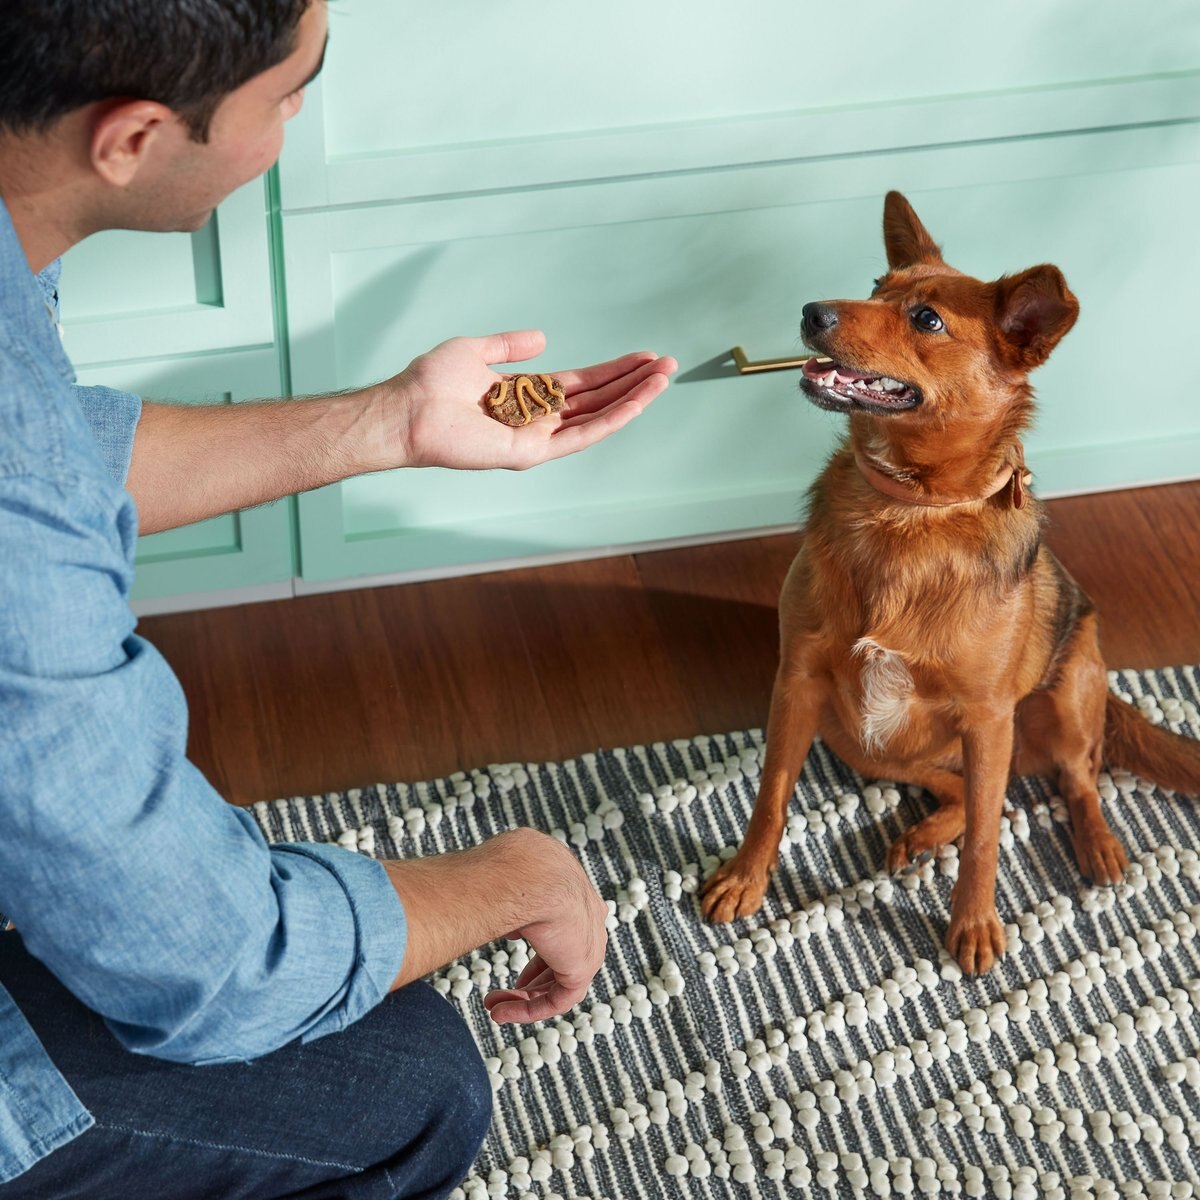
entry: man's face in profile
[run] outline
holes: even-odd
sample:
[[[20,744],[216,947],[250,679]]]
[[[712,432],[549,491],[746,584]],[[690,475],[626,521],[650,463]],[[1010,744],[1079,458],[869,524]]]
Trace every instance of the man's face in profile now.
[[[162,231],[194,231],[204,226],[214,210],[231,192],[264,173],[276,162],[283,146],[285,123],[301,109],[305,88],[322,66],[327,34],[326,0],[313,0],[298,24],[295,48],[285,60],[256,76],[223,98],[212,117],[207,142],[195,142],[182,118],[172,115],[170,124],[162,128],[158,143],[149,149],[151,171],[140,170],[126,197],[132,206],[123,223],[128,228]]]

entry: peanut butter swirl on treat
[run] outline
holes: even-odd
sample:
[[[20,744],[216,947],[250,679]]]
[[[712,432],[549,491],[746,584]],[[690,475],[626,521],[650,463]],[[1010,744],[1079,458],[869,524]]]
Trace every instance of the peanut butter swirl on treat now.
[[[495,382],[487,394],[487,412],[494,418],[509,426],[520,427],[543,415],[561,410],[565,401],[565,393],[560,380],[545,374],[523,375]]]

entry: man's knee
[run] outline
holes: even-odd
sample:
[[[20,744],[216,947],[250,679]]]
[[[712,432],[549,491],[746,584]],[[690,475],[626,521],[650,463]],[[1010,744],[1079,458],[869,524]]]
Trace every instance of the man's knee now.
[[[463,1018],[453,1007],[430,988],[433,998],[430,1003],[441,1008],[440,1016],[444,1024],[444,1032],[439,1052],[439,1066],[453,1082],[453,1087],[447,1089],[442,1116],[442,1129],[449,1142],[459,1145],[464,1156],[459,1177],[464,1176],[477,1155],[490,1126],[493,1109],[493,1092],[488,1071],[473,1036]]]
[[[493,1091],[490,1076],[476,1047],[470,1069],[463,1072],[463,1086],[458,1118],[460,1122],[459,1138],[463,1156],[455,1170],[455,1184],[465,1177],[477,1156],[490,1128],[493,1112]]]
[[[449,1190],[465,1177],[478,1154],[491,1122],[493,1101],[490,1077],[471,1032],[457,1010],[427,984],[417,982],[392,995],[382,1006],[406,1033],[406,1039],[419,1030],[420,1057],[407,1063],[407,1079],[396,1083],[406,1094],[407,1104],[422,1108],[419,1150],[412,1144],[413,1125],[408,1121],[404,1146],[389,1164],[389,1172],[398,1181],[415,1171],[426,1188]]]

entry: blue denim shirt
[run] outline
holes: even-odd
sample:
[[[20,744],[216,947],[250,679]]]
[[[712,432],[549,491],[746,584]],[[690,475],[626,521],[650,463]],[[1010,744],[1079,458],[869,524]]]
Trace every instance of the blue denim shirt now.
[[[159,652],[136,634],[129,603],[137,524],[134,502],[123,486],[141,406],[137,397],[107,389],[78,387],[56,330],[57,264],[37,278],[31,273],[5,207],[0,201],[0,904],[27,947],[134,1052],[194,1064],[256,1058],[298,1037],[307,1040],[341,1029],[379,1002],[400,968],[405,944],[404,913],[380,863],[332,845],[268,845],[249,814],[224,802],[185,756],[187,711],[180,685]],[[93,1123],[7,993],[0,987],[0,1182],[14,1177]]]

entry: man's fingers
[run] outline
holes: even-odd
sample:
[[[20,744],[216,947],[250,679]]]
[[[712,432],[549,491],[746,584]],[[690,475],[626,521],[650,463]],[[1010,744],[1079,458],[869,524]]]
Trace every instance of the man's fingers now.
[[[554,972],[539,956],[535,956],[526,966],[512,985],[513,989],[534,989],[540,984],[553,978]]]
[[[637,385],[654,376],[661,376],[664,381],[669,381],[669,377],[677,368],[677,363],[672,357],[648,359],[634,365],[625,374],[589,388],[572,394],[569,388],[566,410],[567,419],[583,414],[598,412],[630,392]]]
[[[569,1005],[560,1008],[548,1001],[546,997],[540,997],[535,1000],[508,1000],[489,1009],[490,1016],[496,1024],[512,1023],[525,1024],[561,1015],[569,1009]]]
[[[549,442],[550,458],[561,458],[595,444],[619,430],[639,415],[652,400],[666,388],[668,381],[665,376],[653,375],[635,387],[624,402],[615,403],[598,412],[581,414],[566,421],[554,432]]]
[[[519,362],[535,357],[543,352],[546,346],[546,335],[538,329],[503,332],[469,340],[473,341],[477,348],[481,359],[485,364],[501,366],[508,363]]]
[[[552,372],[563,384],[568,395],[597,388],[615,380],[623,378],[638,368],[656,360],[658,356],[650,351],[638,351],[598,364],[580,369]]]
[[[588,402],[585,408],[564,412],[559,427],[552,435],[556,438],[561,436],[564,432],[573,428],[585,426],[604,417],[625,403],[634,402],[644,408],[669,386],[668,375],[658,372],[639,372],[637,376],[621,383],[611,385],[591,395],[597,399],[597,403]]]
[[[535,952],[529,959],[521,972],[508,990],[522,990],[527,988],[540,977],[547,976],[552,976],[553,972],[541,955]],[[522,936],[518,930],[509,935],[510,940],[517,940]]]
[[[578,1003],[586,993],[586,988],[568,989],[555,981],[549,989],[537,995],[530,996],[521,991],[509,990],[499,990],[491,992],[485,997],[484,1004],[495,1023],[527,1023],[561,1015]]]

